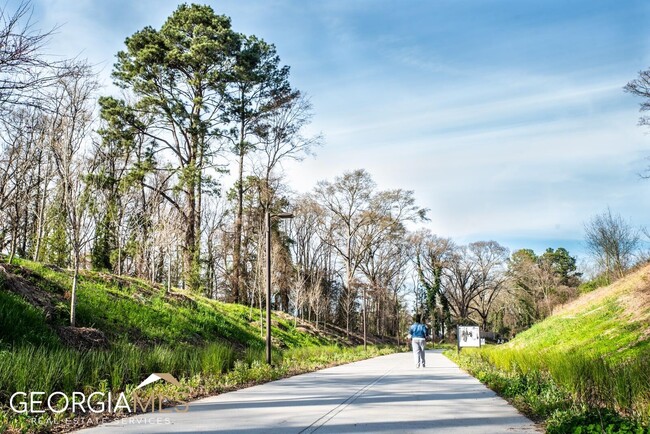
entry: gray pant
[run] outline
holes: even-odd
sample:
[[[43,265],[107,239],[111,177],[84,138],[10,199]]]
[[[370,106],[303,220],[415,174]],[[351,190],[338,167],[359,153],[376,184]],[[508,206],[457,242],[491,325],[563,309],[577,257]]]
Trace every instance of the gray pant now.
[[[412,338],[412,347],[414,355],[415,363],[417,367],[425,367],[425,338]]]

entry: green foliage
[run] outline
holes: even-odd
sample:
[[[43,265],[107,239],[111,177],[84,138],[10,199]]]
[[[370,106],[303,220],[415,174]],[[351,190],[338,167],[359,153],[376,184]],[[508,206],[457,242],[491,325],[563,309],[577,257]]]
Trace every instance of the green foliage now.
[[[416,258],[416,264],[419,282],[425,288],[425,300],[423,300],[423,306],[418,308],[424,313],[423,321],[434,321],[435,330],[441,329],[438,323],[438,316],[435,308],[436,306],[436,299],[440,292],[441,282],[442,266],[438,265],[433,270],[433,282],[429,282],[425,277],[422,267],[419,255]]]
[[[544,254],[538,259],[542,261],[548,261],[555,272],[560,278],[560,283],[566,285],[575,285],[575,280],[581,276],[581,273],[576,272],[577,269],[576,264],[576,258],[571,256],[565,248],[561,247],[555,249],[547,248]]]
[[[117,58],[112,75],[117,85],[133,92],[135,100],[134,106],[109,98],[101,98],[102,116],[108,127],[101,131],[104,139],[126,146],[139,134],[147,134],[151,147],[135,165],[125,179],[140,183],[151,189],[158,190],[144,182],[145,178],[158,164],[153,155],[166,147],[176,157],[165,169],[170,175],[167,179],[170,183],[161,194],[180,214],[185,232],[183,249],[185,266],[183,280],[188,288],[200,292],[202,282],[200,278],[200,231],[195,214],[200,211],[200,195],[214,190],[214,182],[203,174],[205,167],[210,167],[215,153],[213,137],[223,135],[222,127],[224,102],[229,96],[228,86],[235,81],[243,43],[247,38],[233,31],[228,17],[216,14],[209,5],[181,4],[158,30],[148,26],[129,37],[125,40],[126,49],[117,53]],[[176,141],[183,145],[172,145]]]
[[[29,344],[33,345],[54,346],[58,343],[58,337],[47,325],[44,317],[42,311],[34,307],[18,296],[4,291],[0,291],[0,350],[20,344],[20,345]]]
[[[216,15],[211,7],[206,6],[182,4],[167,20],[159,32],[148,26],[126,39],[127,51],[120,51],[113,75],[121,85],[131,85],[135,92],[149,97],[143,102],[155,106],[168,103],[172,113],[179,114],[184,110],[174,100],[156,101],[155,96],[159,85],[173,85],[183,81],[187,73],[194,75],[189,82],[197,88],[203,85],[210,87],[218,86],[223,79],[224,63],[229,60],[229,56],[239,45],[238,35],[231,30],[229,17]]]
[[[446,355],[496,392],[513,403],[520,410],[533,419],[546,422],[547,433],[648,433],[648,396],[647,374],[650,368],[648,363],[634,368],[627,366],[607,367],[605,363],[589,361],[577,355],[573,357],[564,355],[553,360],[547,359],[545,366],[554,370],[540,370],[533,354],[519,353],[501,354],[497,347],[486,350],[464,350],[459,354],[447,350]],[[616,409],[625,412],[627,416],[621,415]]]
[[[98,223],[96,227],[94,244],[91,250],[91,262],[94,270],[104,270],[111,271],[112,269],[111,258],[112,251],[116,243],[115,240],[114,229],[112,223],[111,215],[106,211],[103,218]]]
[[[611,282],[609,278],[606,273],[603,273],[591,280],[583,283],[579,285],[578,289],[581,294],[587,293],[599,288],[609,285]]]
[[[307,333],[296,327],[290,317],[273,315],[272,332],[276,343],[273,354],[274,368],[264,364],[264,343],[259,334],[259,312],[242,305],[220,303],[188,292],[174,291],[171,295],[140,280],[113,276],[95,272],[87,272],[80,275],[78,297],[78,322],[80,326],[93,327],[103,330],[110,342],[110,349],[77,350],[63,345],[42,312],[18,296],[7,292],[0,281],[0,404],[5,404],[14,391],[32,390],[73,392],[94,390],[129,391],[152,372],[170,372],[182,381],[196,396],[281,378],[289,375],[394,352],[394,348],[364,347],[349,348],[333,346],[327,337]],[[69,273],[53,267],[20,259],[12,270],[56,299],[61,297],[71,278]],[[29,431],[38,429],[38,421],[0,410],[0,431],[7,427]],[[60,314],[67,314],[67,304],[62,301],[57,307]]]
[[[586,433],[597,432],[646,433],[650,422],[650,342],[647,338],[649,308],[643,302],[631,309],[630,300],[643,297],[647,282],[647,270],[643,269],[618,281],[597,294],[590,294],[586,297],[566,306],[552,316],[530,328],[505,345],[485,347],[479,350],[464,350],[456,359],[461,365],[535,419],[546,420],[548,432],[559,433]]]
[[[628,418],[625,418],[610,410],[578,410],[574,411],[570,411],[556,412],[548,421],[546,434],[612,434],[616,433],[621,434],[650,434],[650,426],[644,425],[640,421]]]
[[[100,108],[100,114],[101,118],[105,123],[104,127],[99,129],[98,132],[102,139],[102,146],[111,148],[115,152],[125,153],[134,147],[137,133],[144,130],[145,126],[137,117],[132,107],[128,106],[124,101],[116,99],[112,97],[100,97],[98,101]]]
[[[517,264],[528,261],[536,262],[538,259],[538,257],[532,249],[521,249],[514,252],[511,256],[511,262],[516,265]]]
[[[66,267],[69,263],[71,250],[66,231],[66,216],[64,210],[58,206],[51,206],[47,212],[47,221],[46,234],[44,240],[43,261],[61,267]],[[59,201],[55,199],[55,204]]]
[[[513,317],[508,319],[508,324],[504,324],[504,318],[501,322],[500,326],[506,326],[515,332],[526,329],[536,322],[550,315],[555,307],[576,297],[581,274],[576,271],[576,259],[570,255],[566,249],[561,247],[556,249],[549,248],[539,257],[531,249],[521,249],[514,252],[511,256],[508,268],[508,273],[514,285],[513,302],[517,305],[510,311],[517,312]]]

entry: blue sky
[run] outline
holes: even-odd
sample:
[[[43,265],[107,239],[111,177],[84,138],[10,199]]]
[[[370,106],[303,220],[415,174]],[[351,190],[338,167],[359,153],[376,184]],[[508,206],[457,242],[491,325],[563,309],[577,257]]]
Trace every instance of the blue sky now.
[[[636,225],[648,225],[650,184],[638,176],[649,163],[650,141],[647,130],[637,127],[639,101],[621,89],[640,70],[650,67],[650,1],[521,1],[464,0],[356,1],[223,0],[207,1],[217,12],[231,16],[234,30],[257,35],[276,45],[282,60],[292,68],[292,83],[310,96],[316,112],[311,130],[323,133],[327,141],[314,157],[298,164],[285,164],[289,184],[298,191],[309,190],[319,179],[331,179],[344,171],[365,167],[381,187],[414,189],[420,205],[431,209],[429,226],[435,233],[464,242],[493,238],[513,249],[525,247],[536,249],[563,246],[582,256],[582,223],[609,206]],[[100,68],[107,84],[112,63],[125,38],[148,24],[158,28],[178,3],[165,1],[38,0],[33,3],[39,27],[61,26],[51,43],[51,53],[86,57]]]

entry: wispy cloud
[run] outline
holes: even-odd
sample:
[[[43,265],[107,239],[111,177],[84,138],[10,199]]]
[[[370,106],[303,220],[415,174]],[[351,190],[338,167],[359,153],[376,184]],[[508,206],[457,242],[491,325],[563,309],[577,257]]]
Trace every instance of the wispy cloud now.
[[[438,233],[467,241],[482,238],[504,239],[513,246],[528,242],[579,244],[583,221],[608,205],[641,225],[650,211],[643,198],[649,194],[650,185],[636,175],[649,163],[643,158],[650,153],[650,139],[636,125],[638,102],[621,91],[622,86],[650,63],[647,22],[650,15],[650,2],[633,0],[620,4],[582,0],[568,4],[562,1],[522,2],[518,0],[413,2],[328,0],[322,2],[209,0],[216,11],[231,16],[235,30],[258,35],[275,44],[283,60],[292,66],[292,83],[311,96],[316,112],[311,132],[323,132],[328,142],[316,159],[284,165],[293,188],[307,190],[319,179],[332,178],[343,171],[365,166],[383,188],[413,188],[421,205],[431,209],[431,228]],[[123,39],[148,24],[158,28],[178,3],[155,0],[102,2],[87,0],[35,0],[35,13],[43,28],[62,25],[54,40],[53,53],[86,57],[101,68],[106,82],[116,53],[123,48]]]

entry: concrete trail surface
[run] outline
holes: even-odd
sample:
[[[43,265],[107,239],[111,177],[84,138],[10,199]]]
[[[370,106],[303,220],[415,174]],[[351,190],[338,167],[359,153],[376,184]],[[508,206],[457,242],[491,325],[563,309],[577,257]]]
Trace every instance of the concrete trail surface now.
[[[452,433],[456,434],[487,433],[529,433],[542,432],[531,421],[436,350],[426,352],[427,368],[414,368],[412,353],[394,354],[344,365],[194,401],[185,413],[178,412],[137,415],[100,426],[80,431],[85,434],[142,433],[342,433],[350,432],[367,433]]]

